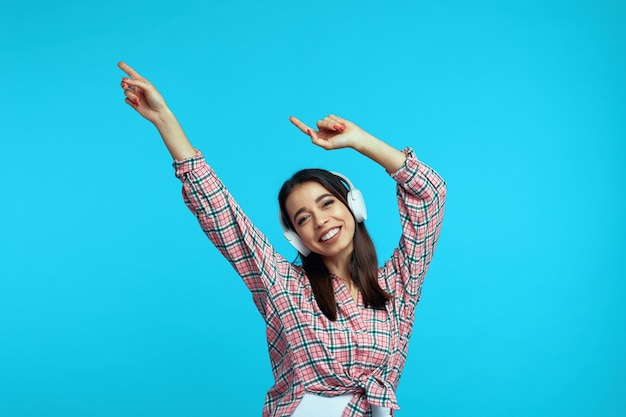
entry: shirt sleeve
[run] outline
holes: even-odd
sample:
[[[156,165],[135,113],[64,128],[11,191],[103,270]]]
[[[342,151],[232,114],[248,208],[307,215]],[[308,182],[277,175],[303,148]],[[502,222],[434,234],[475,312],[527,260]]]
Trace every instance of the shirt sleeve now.
[[[428,166],[417,159],[411,147],[404,150],[407,157],[405,164],[395,173],[391,174],[397,183],[397,194],[402,233],[400,241],[391,258],[383,268],[383,274],[388,287],[401,307],[408,307],[412,310],[418,303],[424,279],[436,247],[442,224],[446,194],[446,183],[438,173]]]
[[[245,284],[252,293],[255,304],[264,317],[269,288],[275,283],[278,277],[287,275],[292,265],[276,252],[265,236],[254,226],[213,170],[206,162],[202,153],[198,150],[195,156],[184,160],[174,162],[175,174],[182,182],[182,191],[184,202],[198,220],[201,227],[206,235],[242,278]]]

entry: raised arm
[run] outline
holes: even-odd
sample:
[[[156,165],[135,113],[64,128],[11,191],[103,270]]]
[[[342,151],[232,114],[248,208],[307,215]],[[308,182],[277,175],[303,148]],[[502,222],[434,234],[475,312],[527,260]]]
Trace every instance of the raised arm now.
[[[289,120],[304,133],[308,135],[311,139],[313,144],[317,145],[327,150],[346,148],[352,148],[376,162],[386,169],[390,173],[394,173],[404,164],[406,157],[404,153],[399,150],[394,148],[381,140],[368,133],[352,122],[334,115],[330,115],[317,122],[317,130],[311,128],[292,115]]]
[[[187,138],[178,121],[166,104],[165,100],[153,85],[127,64],[119,62],[118,67],[126,73],[129,77],[122,78],[121,86],[126,97],[125,102],[133,108],[142,116],[151,122],[158,130],[168,150],[174,159],[180,161],[194,156],[196,151]]]
[[[163,98],[152,84],[125,63],[117,64],[129,77],[123,78],[121,84],[126,97],[125,101],[142,116],[154,124],[175,161],[174,166],[176,175],[182,182],[182,192],[185,203],[196,217],[202,229],[207,236],[238,273],[252,293],[255,304],[264,317],[267,313],[266,306],[268,294],[281,292],[285,288],[296,293],[300,291],[298,275],[294,273],[291,264],[276,252],[268,240],[246,215],[214,171],[206,162],[203,155],[191,145],[175,117],[166,104]]]
[[[308,135],[314,144],[326,149],[352,148],[381,165],[393,176],[397,183],[397,191],[402,230],[402,234],[398,248],[394,252],[391,261],[386,263],[381,275],[386,287],[394,293],[396,302],[415,307],[419,299],[422,283],[433,255],[441,228],[446,192],[446,184],[436,171],[419,161],[409,148],[403,152],[394,148],[366,132],[355,124],[334,115],[330,115],[317,122],[317,130],[311,128],[295,117],[291,116],[290,121],[304,133]]]

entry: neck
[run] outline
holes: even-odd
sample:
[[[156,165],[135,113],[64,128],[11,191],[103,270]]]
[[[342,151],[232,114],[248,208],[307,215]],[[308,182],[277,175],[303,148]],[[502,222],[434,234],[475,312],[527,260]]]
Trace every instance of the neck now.
[[[353,282],[349,270],[349,265],[350,261],[351,253],[348,255],[339,255],[332,257],[326,257],[322,258],[325,265],[329,272],[339,277],[345,282]]]

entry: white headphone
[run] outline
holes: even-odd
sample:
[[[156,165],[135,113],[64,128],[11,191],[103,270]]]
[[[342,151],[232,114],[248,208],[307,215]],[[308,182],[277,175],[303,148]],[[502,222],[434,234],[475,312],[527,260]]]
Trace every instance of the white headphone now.
[[[348,186],[348,192],[346,198],[350,209],[357,223],[361,223],[367,219],[367,210],[363,196],[360,190],[354,187],[348,178],[337,172],[330,172],[345,182]],[[303,243],[295,230],[292,229],[284,223],[280,209],[279,210],[279,220],[284,236],[289,242],[293,246],[304,256],[308,256],[311,252]]]

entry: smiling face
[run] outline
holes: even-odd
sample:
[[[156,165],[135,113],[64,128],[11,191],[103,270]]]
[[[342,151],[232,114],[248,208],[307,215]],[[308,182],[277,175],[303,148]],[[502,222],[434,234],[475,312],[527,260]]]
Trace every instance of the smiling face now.
[[[355,231],[355,222],[351,212],[342,202],[327,189],[319,183],[314,181],[307,181],[293,188],[285,201],[285,207],[290,220],[305,246],[313,252],[318,254],[324,258],[349,257],[353,250],[353,239]]]

